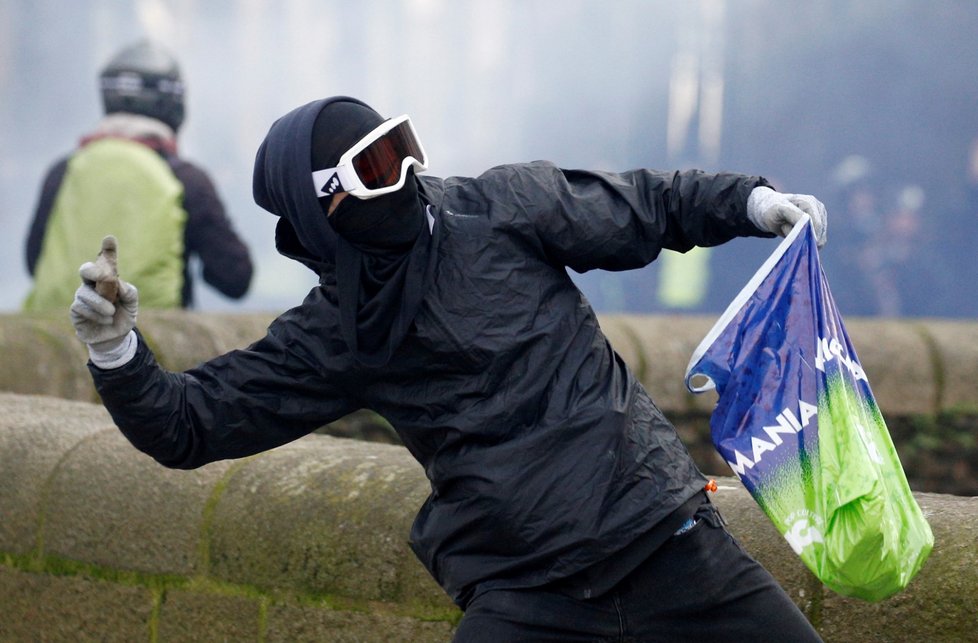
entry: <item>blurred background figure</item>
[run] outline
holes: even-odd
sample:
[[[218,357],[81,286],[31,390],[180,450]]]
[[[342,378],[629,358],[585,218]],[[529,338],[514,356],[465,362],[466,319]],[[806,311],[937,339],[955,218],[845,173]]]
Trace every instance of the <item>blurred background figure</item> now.
[[[925,192],[920,186],[911,184],[899,187],[895,192],[892,207],[884,215],[883,226],[879,236],[874,278],[876,287],[876,314],[887,317],[898,317],[907,313],[906,299],[911,301],[917,298],[926,296],[922,289],[935,282],[928,268],[939,261],[930,231],[922,225],[921,212],[925,202]],[[929,265],[919,272],[914,261],[921,257]]]
[[[832,247],[826,246],[821,253],[823,261],[832,266],[838,274],[846,275],[846,286],[832,289],[838,308],[846,315],[873,315],[879,312],[877,295],[878,275],[883,253],[880,229],[882,220],[879,189],[871,162],[862,155],[853,154],[845,157],[833,168],[828,182],[831,187],[832,199],[827,201],[827,208],[837,216],[832,229]]]
[[[105,235],[116,235],[125,253],[119,260],[140,292],[141,304],[151,308],[187,308],[193,304],[193,284],[189,268],[189,257],[200,258],[203,280],[227,297],[240,299],[247,291],[253,274],[248,249],[235,232],[207,172],[178,156],[177,134],[185,117],[184,86],[177,61],[160,45],[145,39],[118,52],[102,70],[99,80],[105,115],[70,156],[60,159],[47,171],[26,244],[27,267],[35,282],[23,308],[29,311],[61,310],[72,301],[78,278],[78,266],[91,258],[91,251]]]
[[[978,318],[978,134],[971,138],[967,157],[964,163],[964,189],[959,196],[958,203],[952,212],[952,218],[943,224],[941,238],[944,254],[942,263],[956,267],[950,271],[953,286],[931,294],[940,298],[944,302],[944,307],[960,311],[962,316],[974,319]]]
[[[933,293],[937,284],[947,284],[950,276],[945,269],[947,263],[940,255],[943,241],[936,232],[937,226],[925,224],[923,217],[926,197],[924,188],[913,183],[895,185],[883,179],[865,156],[855,154],[844,157],[833,169],[829,181],[832,197],[829,208],[838,217],[831,232],[833,244],[822,251],[822,261],[837,276],[832,291],[841,312],[851,315],[892,317],[925,315],[929,306],[938,306]]]

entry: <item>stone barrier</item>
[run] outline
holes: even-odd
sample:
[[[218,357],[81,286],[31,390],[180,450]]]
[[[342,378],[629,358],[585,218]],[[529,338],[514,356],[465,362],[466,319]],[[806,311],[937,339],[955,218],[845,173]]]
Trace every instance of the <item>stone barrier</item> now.
[[[411,553],[406,541],[413,516],[429,490],[423,472],[403,447],[314,434],[274,450],[242,460],[218,462],[192,471],[167,470],[131,447],[98,404],[0,392],[0,641],[73,640],[449,641],[460,614]],[[837,596],[816,582],[735,478],[721,478],[715,500],[734,534],[774,574],[827,641],[974,640],[978,600],[978,498],[916,493],[935,534],[935,550],[907,590],[878,604]]]
[[[929,319],[889,320],[855,318],[846,323],[914,490],[978,496],[978,357],[978,323]],[[717,398],[713,391],[696,396],[686,391],[682,379],[691,354],[716,320],[713,316],[665,316],[605,315],[599,319],[609,339],[675,425],[699,467],[712,474],[730,473],[710,441],[708,419]],[[85,364],[87,354],[63,313],[43,315],[0,314],[0,391],[48,395],[84,401],[98,401]],[[229,314],[147,310],[140,314],[139,328],[164,367],[179,371],[234,348],[242,348],[263,336],[273,314]],[[382,418],[370,412],[359,412],[320,430],[332,435],[399,444],[399,438]]]
[[[847,321],[847,327],[882,411],[886,416],[925,415],[961,411],[978,412],[978,323],[930,319],[892,320],[858,318]],[[708,414],[716,400],[714,393],[692,395],[685,390],[682,379],[691,354],[714,323],[714,316],[602,315],[599,321],[613,345],[653,395],[664,412]],[[75,336],[66,314],[0,314],[0,391],[50,395],[91,402],[97,399],[85,365],[87,353]],[[140,312],[139,327],[163,366],[180,371],[234,348],[242,348],[262,337],[274,314],[230,314],[149,310]]]

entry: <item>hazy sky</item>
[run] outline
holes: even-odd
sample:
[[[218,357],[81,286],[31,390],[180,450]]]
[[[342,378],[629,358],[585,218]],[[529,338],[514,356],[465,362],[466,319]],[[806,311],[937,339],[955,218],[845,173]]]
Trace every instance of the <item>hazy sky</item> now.
[[[910,186],[924,196],[923,229],[900,269],[917,275],[913,261],[925,262],[950,290],[945,302],[928,302],[911,283],[902,294],[904,314],[977,314],[956,304],[973,296],[953,289],[963,271],[978,281],[973,254],[940,252],[944,220],[962,228],[957,237],[978,237],[978,216],[961,215],[968,195],[964,172],[967,143],[978,133],[974,4],[966,0],[933,3],[921,0],[793,2],[766,0],[370,0],[131,0],[0,0],[0,281],[0,311],[16,311],[30,287],[22,248],[46,167],[70,150],[101,115],[95,77],[116,49],[149,35],[177,54],[188,88],[187,120],[181,132],[181,153],[210,171],[236,228],[249,244],[258,268],[253,288],[245,300],[229,303],[197,280],[198,308],[277,311],[298,303],[316,281],[310,271],[277,255],[273,242],[274,218],[253,204],[250,185],[253,155],[273,120],[312,99],[341,94],[361,97],[385,115],[411,114],[431,158],[433,175],[475,174],[495,164],[546,158],[567,167],[620,170],[636,167],[725,169],[767,176],[789,191],[812,192],[832,206],[842,202],[833,172],[847,155],[867,158],[882,211]],[[709,255],[714,277],[704,311],[722,307],[774,247],[773,242],[735,241]],[[656,266],[630,275],[587,275],[579,281],[600,310],[655,308]],[[830,240],[856,238],[856,223],[830,209]],[[852,265],[825,254],[826,271],[842,290]]]

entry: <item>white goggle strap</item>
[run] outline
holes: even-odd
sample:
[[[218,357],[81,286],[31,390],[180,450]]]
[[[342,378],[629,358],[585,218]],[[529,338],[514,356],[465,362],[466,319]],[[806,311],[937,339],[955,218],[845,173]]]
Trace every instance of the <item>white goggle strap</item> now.
[[[341,192],[349,192],[361,186],[360,181],[355,177],[354,173],[350,172],[348,166],[342,165],[338,167],[323,169],[312,172],[312,179],[317,198],[326,197],[330,197]]]

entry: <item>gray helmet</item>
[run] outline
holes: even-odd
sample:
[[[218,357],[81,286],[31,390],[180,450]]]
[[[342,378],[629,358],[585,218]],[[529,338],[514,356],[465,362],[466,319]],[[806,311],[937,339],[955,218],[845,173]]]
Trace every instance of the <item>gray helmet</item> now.
[[[100,74],[100,85],[105,113],[126,112],[144,115],[164,122],[174,130],[178,130],[184,119],[184,87],[177,62],[165,49],[145,39],[120,51],[110,60]]]

